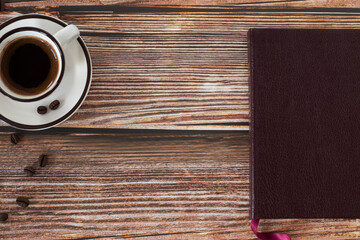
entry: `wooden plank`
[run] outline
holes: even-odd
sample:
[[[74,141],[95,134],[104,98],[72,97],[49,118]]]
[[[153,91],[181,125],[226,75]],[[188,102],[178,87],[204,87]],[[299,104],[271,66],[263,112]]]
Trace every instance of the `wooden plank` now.
[[[146,236],[150,239],[186,239],[191,238],[208,239],[218,236],[225,239],[234,239],[238,236],[251,236],[246,218],[248,211],[248,162],[248,135],[235,133],[129,132],[114,134],[57,134],[53,132],[49,134],[25,134],[18,145],[12,145],[9,140],[9,134],[0,134],[0,166],[0,210],[10,212],[9,221],[0,225],[1,238],[19,239],[25,236],[29,239],[50,239],[110,237],[135,237]],[[38,173],[31,177],[24,176],[22,170],[25,166],[34,163],[40,153],[49,153],[49,165],[42,169],[37,169]],[[30,197],[31,205],[26,209],[19,208],[14,202],[17,196]]]
[[[89,95],[81,110],[66,123],[61,126],[68,127],[109,128],[138,128],[215,129],[220,128],[224,129],[241,128],[244,123],[247,128],[248,109],[247,98],[247,74],[244,49],[243,43],[236,42],[241,33],[226,36],[203,33],[190,33],[197,29],[191,29],[187,32],[181,30],[183,24],[192,24],[193,20],[181,23],[180,15],[172,15],[163,14],[159,16],[154,15],[148,19],[147,15],[141,14],[136,14],[135,19],[129,21],[127,15],[73,15],[62,12],[64,20],[78,25],[86,42],[90,49],[94,67],[93,82]],[[103,26],[98,27],[103,23],[97,22],[99,17],[105,17]],[[169,16],[169,25],[165,22]],[[10,14],[2,19],[15,15]],[[124,29],[118,29],[122,24]],[[148,26],[143,25],[148,21]],[[240,56],[244,55],[241,61]]]
[[[204,7],[211,7],[226,8],[230,7],[251,8],[283,8],[287,9],[292,8],[304,8],[308,9],[313,8],[360,8],[360,3],[355,0],[284,0],[265,0],[267,1],[259,0],[144,0],[140,1],[126,0],[49,0],[45,1],[41,0],[8,0],[6,5],[10,8],[21,6],[38,7],[42,7],[73,6],[100,5],[112,5],[135,6],[157,6],[164,7],[181,6]]]
[[[1,238],[12,239],[53,239],[111,239],[116,238],[175,239],[255,239],[250,229],[249,209],[249,137],[247,133],[234,132],[172,131],[119,131],[113,134],[87,131],[69,133],[63,132],[24,133],[18,145],[12,145],[9,140],[9,133],[0,133],[0,166],[0,211],[9,212],[10,216],[8,222],[0,224]],[[260,230],[265,231],[274,230],[289,233],[293,239],[359,239],[359,222],[355,220],[328,219],[308,220],[265,220],[261,222]],[[22,170],[25,166],[33,163],[41,153],[49,153],[49,165],[41,169],[32,177],[23,176]],[[23,209],[14,203],[17,196],[29,197],[31,202],[29,208]]]
[[[249,121],[248,92],[247,32],[250,27],[291,28],[360,28],[360,16],[355,14],[346,15],[328,14],[306,14],[238,12],[136,12],[124,13],[122,8],[109,6],[101,9],[94,8],[62,7],[59,12],[50,13],[70,23],[76,24],[81,30],[82,35],[89,47],[93,60],[93,82],[89,95],[81,109],[69,120],[60,126],[65,127],[110,128],[184,129],[224,129],[247,130]],[[0,16],[1,21],[19,15],[15,11]]]

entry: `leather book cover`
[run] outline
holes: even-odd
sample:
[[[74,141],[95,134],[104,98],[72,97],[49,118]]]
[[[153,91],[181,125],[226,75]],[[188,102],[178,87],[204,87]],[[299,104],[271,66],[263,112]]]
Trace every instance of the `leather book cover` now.
[[[251,194],[252,218],[269,218],[360,218],[360,30],[343,29],[249,29],[249,43],[251,122],[250,127],[251,149]]]

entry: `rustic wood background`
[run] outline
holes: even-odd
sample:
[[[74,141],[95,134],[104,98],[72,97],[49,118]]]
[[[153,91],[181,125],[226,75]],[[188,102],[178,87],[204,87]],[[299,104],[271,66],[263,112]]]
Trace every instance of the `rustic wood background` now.
[[[9,136],[14,130],[0,123],[0,211],[10,213],[9,221],[0,224],[0,238],[5,239],[232,239],[256,239],[250,230],[249,207],[249,127],[247,41],[246,34],[249,27],[298,28],[360,28],[360,2],[353,0],[296,0],[292,1],[228,0],[146,0],[140,1],[118,0],[10,0],[5,2],[5,10],[0,13],[0,22],[24,13],[42,13],[52,15],[79,27],[92,55],[94,72],[92,86],[84,105],[70,120],[54,129],[37,133],[23,133],[19,145],[10,144]],[[277,231],[287,233],[294,239],[360,239],[360,222],[356,220],[334,219],[286,220],[263,220],[259,231]],[[23,176],[22,169],[35,161],[44,152],[50,155],[50,164],[31,178]],[[19,196],[30,197],[31,204],[26,210],[16,206],[15,199]]]

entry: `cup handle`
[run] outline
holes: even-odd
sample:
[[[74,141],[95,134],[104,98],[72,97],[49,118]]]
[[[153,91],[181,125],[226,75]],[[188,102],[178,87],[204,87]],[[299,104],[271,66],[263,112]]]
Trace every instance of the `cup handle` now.
[[[74,40],[78,38],[80,34],[79,30],[75,25],[71,24],[60,30],[54,34],[55,39],[58,41],[61,46],[61,47],[66,48],[67,45]]]

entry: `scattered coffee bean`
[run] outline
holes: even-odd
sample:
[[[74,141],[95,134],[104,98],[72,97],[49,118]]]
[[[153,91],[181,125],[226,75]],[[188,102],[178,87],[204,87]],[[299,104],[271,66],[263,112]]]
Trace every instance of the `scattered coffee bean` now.
[[[8,218],[8,214],[6,213],[0,213],[0,222],[5,222]]]
[[[10,138],[11,142],[15,145],[19,142],[20,139],[18,135],[14,133],[15,134],[11,134]]]
[[[28,166],[24,168],[24,172],[27,176],[31,176],[35,174],[35,169],[33,167],[29,166]]]
[[[26,208],[30,203],[29,199],[24,197],[19,197],[16,199],[16,203],[20,206],[24,208]]]
[[[44,106],[40,106],[37,108],[37,112],[40,114],[46,114],[47,112],[47,108]]]
[[[50,109],[52,110],[56,110],[60,105],[60,104],[59,100],[55,100],[52,102],[51,103],[49,106]]]
[[[48,161],[48,156],[44,154],[43,154],[39,156],[39,160],[38,163],[39,161],[39,166],[41,167],[45,167],[47,165]]]

